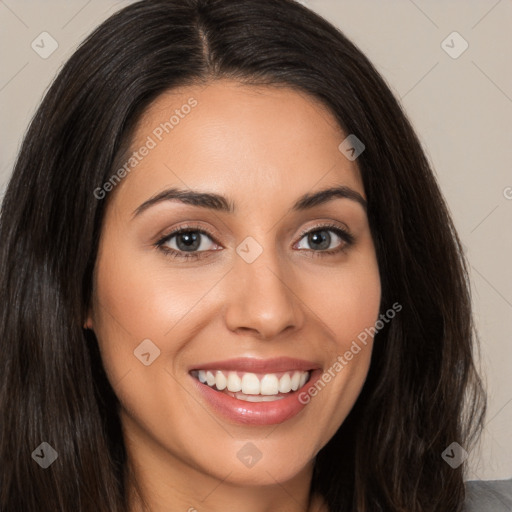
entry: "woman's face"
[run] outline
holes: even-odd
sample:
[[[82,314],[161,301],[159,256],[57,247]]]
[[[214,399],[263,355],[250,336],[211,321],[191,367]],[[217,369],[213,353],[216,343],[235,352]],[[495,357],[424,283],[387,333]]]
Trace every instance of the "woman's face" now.
[[[247,485],[266,485],[287,481],[312,469],[312,460],[340,426],[354,404],[367,375],[373,342],[370,336],[357,353],[352,342],[378,319],[381,290],[376,256],[364,204],[365,194],[358,167],[337,148],[345,138],[332,115],[311,97],[287,88],[256,87],[223,80],[204,86],[190,86],[161,95],[145,113],[138,126],[129,152],[105,190],[111,189],[95,270],[94,297],[87,325],[96,332],[106,372],[121,405],[120,415],[130,456],[142,468],[152,468],[156,480],[172,473],[177,479],[212,478]],[[335,187],[343,187],[338,194],[316,194]],[[187,230],[180,235],[172,234],[179,229]]]

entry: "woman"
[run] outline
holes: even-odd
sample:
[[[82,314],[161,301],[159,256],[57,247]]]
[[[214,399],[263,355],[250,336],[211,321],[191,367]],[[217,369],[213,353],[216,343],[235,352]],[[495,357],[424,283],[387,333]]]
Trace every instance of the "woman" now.
[[[159,510],[460,511],[464,504],[463,461],[482,425],[485,400],[473,359],[474,339],[468,280],[462,249],[445,203],[410,123],[384,82],[366,57],[333,26],[292,0],[149,0],[128,6],[105,22],[85,41],[60,72],[31,123],[3,203],[1,222],[1,394],[2,432],[0,509],[4,512],[27,510],[131,511]]]

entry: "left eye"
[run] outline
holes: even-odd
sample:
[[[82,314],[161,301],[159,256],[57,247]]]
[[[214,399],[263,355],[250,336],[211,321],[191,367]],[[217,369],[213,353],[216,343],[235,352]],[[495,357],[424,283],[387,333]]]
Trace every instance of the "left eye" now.
[[[320,229],[315,229],[306,233],[301,239],[297,247],[300,249],[304,249],[324,251],[335,249],[344,242],[346,243],[350,242],[348,235],[346,232],[338,228],[322,228]],[[338,239],[338,244],[334,247],[330,246],[334,240]],[[310,247],[304,247],[302,240],[305,240]],[[334,232],[334,237],[330,234]]]

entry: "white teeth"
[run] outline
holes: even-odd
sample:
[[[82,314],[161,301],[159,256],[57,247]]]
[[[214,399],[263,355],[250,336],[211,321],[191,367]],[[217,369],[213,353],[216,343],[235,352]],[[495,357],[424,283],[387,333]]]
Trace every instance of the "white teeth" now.
[[[216,379],[212,372],[208,371],[207,370],[206,377],[206,382],[211,388],[215,383]]]
[[[222,390],[226,388],[227,384],[227,379],[224,374],[220,371],[216,371],[215,383],[216,387],[218,390]]]
[[[256,395],[260,394],[260,382],[258,378],[255,374],[251,373],[245,373],[242,378],[242,393],[249,395]]]
[[[236,393],[235,397],[242,400],[251,401],[270,401],[274,399],[283,398],[276,395],[295,391],[300,388],[305,384],[309,377],[310,372],[302,371],[287,372],[282,374],[280,378],[275,374],[265,374],[260,378],[254,373],[246,373],[240,372],[241,378],[236,371],[225,372],[220,370],[197,370],[196,375],[197,379],[202,383],[215,388],[220,391]]]
[[[301,373],[297,371],[295,371],[291,380],[291,388],[294,392],[295,391],[299,388],[300,383]]]
[[[286,393],[290,392],[291,388],[291,379],[289,374],[284,374],[281,378],[279,382],[279,391],[282,393]]]
[[[260,395],[277,395],[279,391],[279,381],[276,375],[272,374],[265,374],[261,381],[260,390]]]
[[[227,382],[227,389],[232,392],[237,392],[242,390],[242,382],[240,378],[237,374],[236,372],[229,372]]]

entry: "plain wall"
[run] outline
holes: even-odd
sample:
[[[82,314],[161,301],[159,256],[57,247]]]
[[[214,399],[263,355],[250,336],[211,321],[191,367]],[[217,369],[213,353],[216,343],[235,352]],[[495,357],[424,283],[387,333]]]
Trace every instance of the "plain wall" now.
[[[304,4],[321,14],[343,31],[372,61],[401,102],[416,130],[435,171],[452,213],[470,262],[476,320],[481,339],[482,362],[489,393],[489,411],[480,450],[470,454],[469,479],[499,479],[512,477],[512,342],[512,3],[508,0],[477,1],[417,0],[303,0]],[[131,2],[106,0],[5,0],[0,3],[0,111],[1,121],[0,144],[0,195],[9,177],[23,134],[45,91],[58,70],[88,33],[112,13]],[[41,58],[30,45],[43,32],[47,32],[59,43],[56,51],[46,59]],[[456,30],[470,46],[459,56],[453,59],[443,48],[455,55],[465,44],[458,36],[447,37]]]

